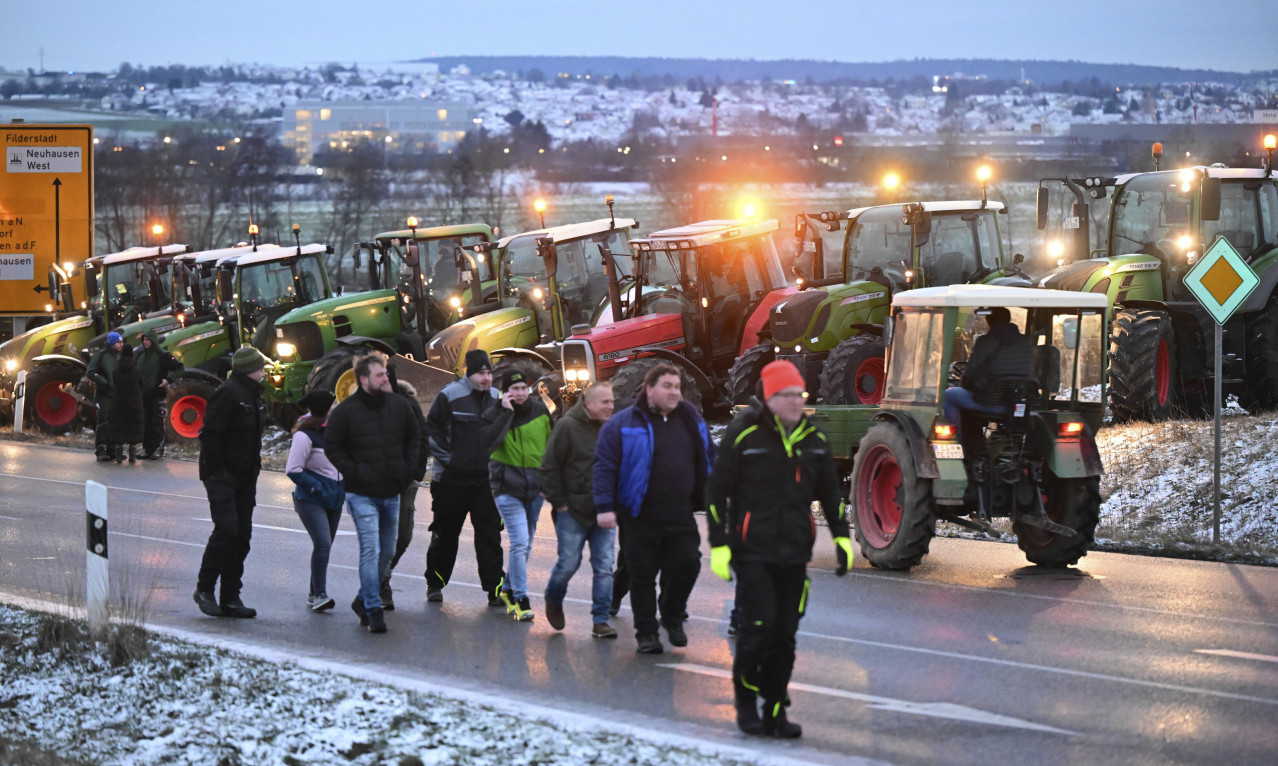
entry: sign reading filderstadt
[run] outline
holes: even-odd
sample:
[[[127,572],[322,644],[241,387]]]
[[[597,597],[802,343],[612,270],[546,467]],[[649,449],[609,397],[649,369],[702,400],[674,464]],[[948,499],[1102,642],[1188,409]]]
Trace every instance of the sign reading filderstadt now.
[[[1227,239],[1220,237],[1207,251],[1202,259],[1189,270],[1184,279],[1184,284],[1212,316],[1217,323],[1223,326],[1259,283],[1258,277]]]

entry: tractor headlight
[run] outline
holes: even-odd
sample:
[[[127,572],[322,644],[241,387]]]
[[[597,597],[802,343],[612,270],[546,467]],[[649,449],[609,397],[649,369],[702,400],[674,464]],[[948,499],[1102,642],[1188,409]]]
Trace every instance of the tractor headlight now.
[[[566,382],[575,382],[577,379],[577,370],[573,369],[566,369],[564,372],[564,377]]]
[[[4,365],[5,371],[11,373],[17,369],[18,365],[18,359],[12,359],[5,360]]]
[[[461,297],[455,295],[450,298],[448,302],[450,306],[454,309],[460,309],[462,305]]]
[[[277,356],[281,358],[289,357],[295,354],[297,349],[294,344],[283,341],[279,341],[276,345]]]

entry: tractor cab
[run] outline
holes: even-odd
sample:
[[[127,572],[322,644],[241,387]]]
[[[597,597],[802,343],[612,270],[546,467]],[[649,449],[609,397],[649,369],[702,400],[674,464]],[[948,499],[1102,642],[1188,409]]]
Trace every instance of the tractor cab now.
[[[169,245],[157,248],[135,248],[103,257],[100,261],[92,259],[85,264],[86,293],[91,314],[100,314],[103,318],[104,332],[142,319],[168,309],[170,302],[168,278],[171,257],[189,251],[186,245]]]
[[[174,257],[171,266],[171,293],[173,300],[173,311],[183,326],[214,320],[222,307],[218,299],[217,287],[218,265],[230,258],[255,252],[267,252],[277,250],[278,245],[267,244],[263,245],[246,245],[184,254]]]
[[[331,248],[320,243],[305,246],[279,247],[248,253],[221,261],[218,266],[217,287],[224,318],[237,328],[236,347],[250,343],[269,356],[273,353],[273,322],[295,308],[330,298],[332,294],[323,257]]]

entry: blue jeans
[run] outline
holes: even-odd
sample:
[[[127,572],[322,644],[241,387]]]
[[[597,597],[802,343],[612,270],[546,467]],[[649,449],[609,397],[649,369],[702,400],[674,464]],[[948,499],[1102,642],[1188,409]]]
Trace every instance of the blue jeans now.
[[[331,546],[337,532],[341,515],[341,509],[327,509],[317,504],[300,500],[294,497],[293,501],[295,509],[312,541],[313,547],[310,563],[310,582],[308,595],[326,595],[326,573],[330,558]]]
[[[366,609],[382,608],[379,589],[380,583],[389,570],[389,564],[395,552],[397,534],[399,495],[384,498],[359,495],[348,492],[346,496],[349,511],[355,525],[359,546],[359,561],[360,595]]]
[[[544,500],[540,495],[530,500],[524,500],[508,495],[495,495],[494,500],[507,532],[509,542],[508,585],[515,599],[518,600],[527,597],[527,563],[536,526]]]
[[[592,573],[592,602],[591,613],[595,624],[608,622],[613,590],[613,570],[615,555],[616,528],[605,529],[595,525],[587,530],[569,511],[555,512],[555,527],[558,540],[558,558],[551,573],[545,594],[546,602],[561,604],[566,596],[569,581],[581,565],[584,546],[589,542]]]
[[[943,406],[945,417],[954,428],[957,439],[962,445],[962,411],[968,411],[985,415],[998,416],[1005,414],[1005,408],[999,405],[979,405],[974,400],[972,392],[960,387],[951,387],[946,389],[944,396]]]

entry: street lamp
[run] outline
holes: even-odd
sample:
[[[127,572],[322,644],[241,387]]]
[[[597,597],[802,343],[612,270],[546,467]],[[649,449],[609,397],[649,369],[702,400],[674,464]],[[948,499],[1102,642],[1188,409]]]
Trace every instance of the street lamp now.
[[[895,195],[897,190],[901,184],[901,177],[895,172],[887,172],[882,179],[882,186],[888,193],[890,203],[895,201]]]
[[[545,228],[544,214],[546,207],[546,202],[543,198],[539,198],[534,201],[534,208],[538,215],[539,216],[541,228]]]
[[[151,232],[153,235],[159,254],[162,254],[162,237],[165,230],[163,225],[159,223],[154,223],[151,228]]]

